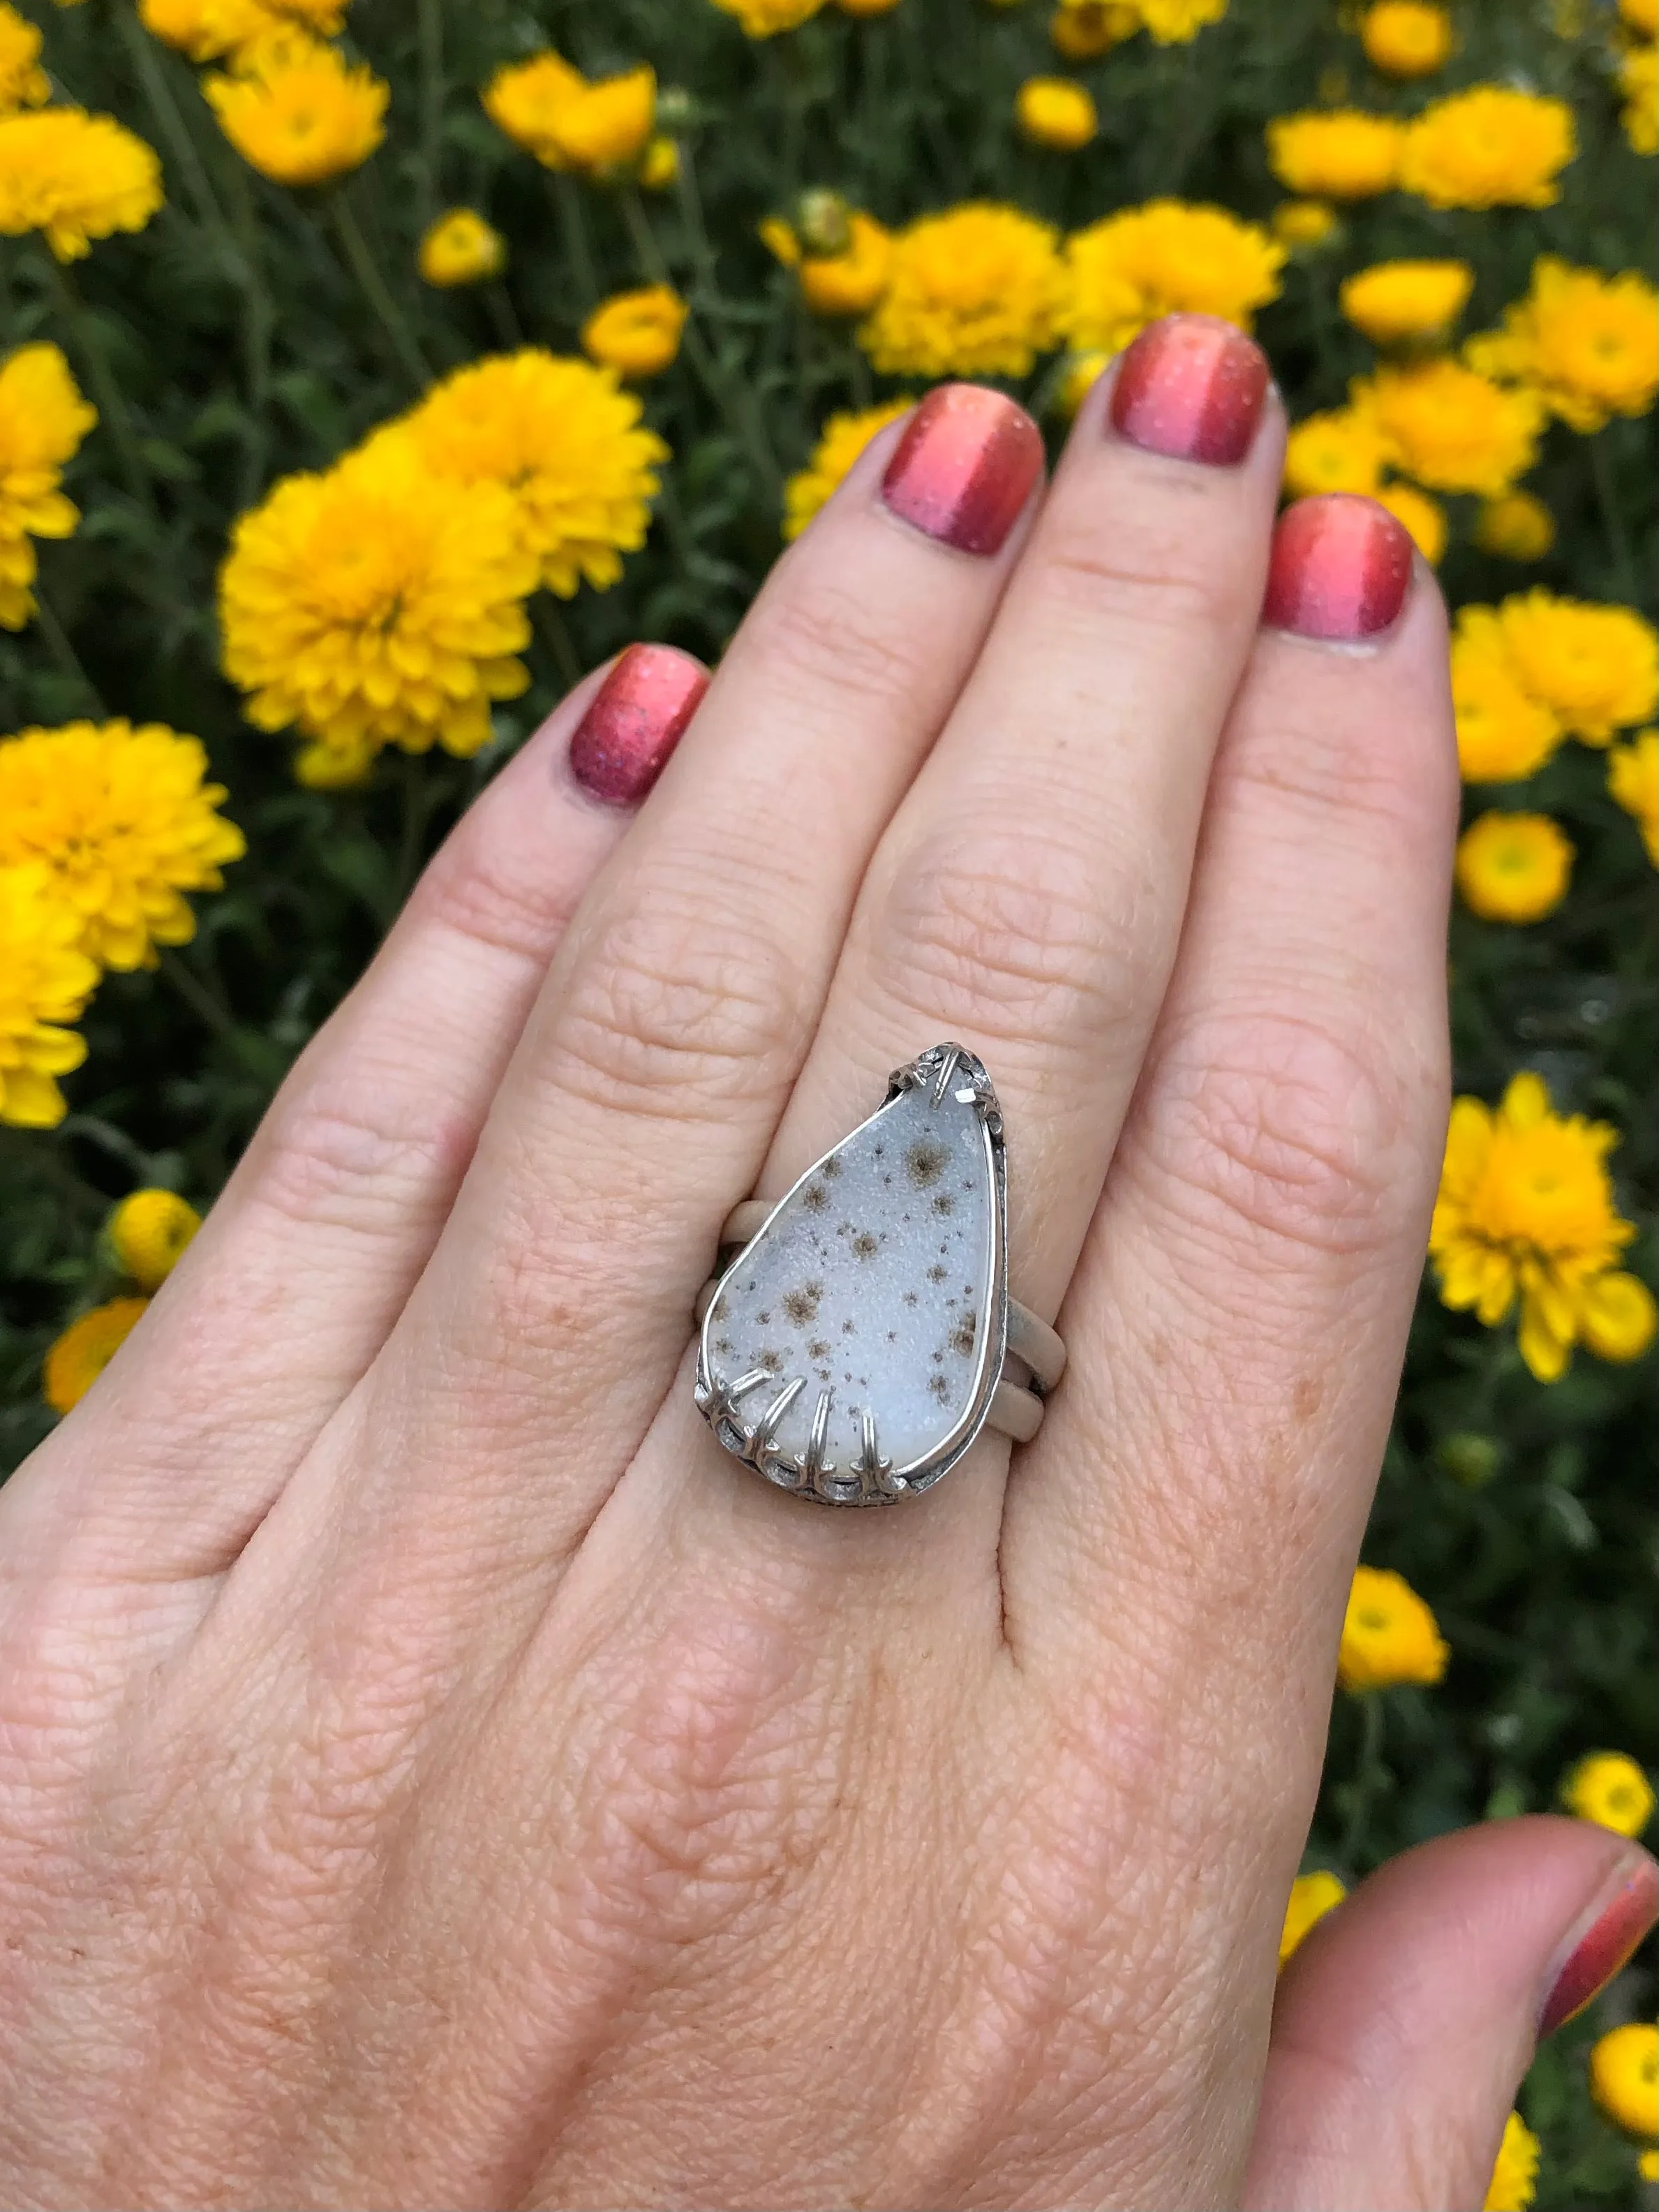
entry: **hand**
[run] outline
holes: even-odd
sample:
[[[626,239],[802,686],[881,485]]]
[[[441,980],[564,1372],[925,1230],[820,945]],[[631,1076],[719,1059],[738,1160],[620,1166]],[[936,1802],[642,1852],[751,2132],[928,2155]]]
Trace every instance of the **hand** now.
[[[1640,1852],[1577,1823],[1521,1823],[1431,1847],[1362,1889],[1297,1954],[1270,2037],[1278,1929],[1315,1798],[1338,1626],[1382,1444],[1436,1180],[1446,1103],[1443,929],[1456,787],[1440,600],[1396,524],[1363,501],[1309,502],[1273,531],[1284,424],[1258,354],[1217,325],[1157,328],[1091,396],[1046,494],[1036,431],[1009,401],[958,387],[885,435],[775,572],[710,685],[683,656],[647,647],[581,687],[462,821],[361,985],[301,1059],[192,1249],[99,1386],[0,1496],[0,2196],[29,2205],[1475,2205],[1542,2005],[1652,1881]],[[987,1059],[1008,1116],[1013,1290],[1066,1331],[1072,1362],[1036,1443],[1016,1455],[991,1435],[928,1497],[860,1514],[781,1497],[723,1455],[691,1407],[690,1310],[732,1204],[776,1193],[878,1101],[889,1068],[949,1036]],[[643,811],[633,798],[696,711]]]

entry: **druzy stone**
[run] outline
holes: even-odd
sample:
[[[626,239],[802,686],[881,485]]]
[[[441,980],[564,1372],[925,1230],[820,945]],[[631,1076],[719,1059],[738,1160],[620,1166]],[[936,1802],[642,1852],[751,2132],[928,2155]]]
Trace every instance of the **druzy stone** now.
[[[752,1457],[757,1428],[767,1423],[760,1471],[794,1488],[824,1467],[817,1489],[843,1498],[878,1490],[866,1417],[871,1418],[878,1462],[900,1474],[925,1466],[984,1412],[1000,1360],[1006,1319],[1000,1183],[1000,1122],[984,1069],[958,1048],[940,1048],[915,1064],[914,1080],[805,1175],[722,1279],[703,1324],[704,1382],[721,1441]]]

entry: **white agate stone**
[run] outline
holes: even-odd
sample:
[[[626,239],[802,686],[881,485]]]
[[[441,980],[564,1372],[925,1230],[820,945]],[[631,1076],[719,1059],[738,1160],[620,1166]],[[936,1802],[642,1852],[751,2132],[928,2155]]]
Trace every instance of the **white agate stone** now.
[[[810,1433],[829,1395],[822,1452],[840,1486],[851,1482],[864,1457],[864,1414],[873,1413],[880,1458],[901,1473],[928,1460],[988,1398],[1004,1327],[1000,1190],[975,1080],[995,1108],[982,1068],[963,1053],[936,1103],[932,1054],[919,1064],[924,1079],[892,1099],[807,1173],[723,1278],[703,1324],[705,1372],[716,1400],[746,1376],[763,1375],[715,1419],[729,1446],[747,1443],[787,1382],[802,1383],[773,1431],[773,1450],[786,1464],[772,1477],[794,1487],[805,1470]]]

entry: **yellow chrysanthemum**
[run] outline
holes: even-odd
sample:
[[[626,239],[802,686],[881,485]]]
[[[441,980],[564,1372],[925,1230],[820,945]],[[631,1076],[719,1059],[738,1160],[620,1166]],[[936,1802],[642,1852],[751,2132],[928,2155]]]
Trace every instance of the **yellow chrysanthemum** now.
[[[1133,5],[1144,28],[1156,43],[1165,45],[1190,42],[1200,29],[1221,19],[1226,13],[1230,0],[1133,0]]]
[[[857,412],[836,413],[829,419],[806,467],[789,479],[785,488],[785,513],[781,533],[787,540],[796,538],[827,501],[878,431],[908,411],[913,402],[902,399]]]
[[[516,503],[520,543],[538,568],[541,582],[561,597],[572,597],[583,581],[600,591],[617,584],[623,574],[621,556],[643,545],[659,483],[656,467],[669,458],[666,444],[642,422],[641,401],[621,386],[614,370],[531,348],[472,362],[450,374],[404,421],[407,435],[434,472],[459,484],[502,487]]]
[[[927,376],[1025,375],[1038,355],[1056,343],[1064,285],[1053,228],[1010,205],[967,204],[914,222],[894,236],[887,289],[856,337],[876,367],[885,373]]]
[[[1274,118],[1267,126],[1267,155],[1273,175],[1292,193],[1343,201],[1374,197],[1393,187],[1398,178],[1405,132],[1396,119],[1356,110],[1300,112]]]
[[[595,362],[625,378],[646,378],[658,374],[672,364],[678,353],[687,313],[686,302],[668,285],[658,284],[615,295],[602,302],[585,321],[580,336],[584,351]]]
[[[118,1263],[144,1291],[153,1292],[165,1279],[201,1226],[201,1217],[185,1200],[171,1190],[152,1187],[132,1193],[112,1211],[105,1231]]]
[[[1018,88],[1015,101],[1016,121],[1022,135],[1033,144],[1056,150],[1075,150],[1089,143],[1097,133],[1098,119],[1095,101],[1086,88],[1073,79],[1048,76],[1030,77]]]
[[[144,1297],[114,1298],[80,1316],[49,1346],[44,1364],[43,1395],[49,1406],[60,1415],[67,1413],[86,1395],[146,1310],[149,1302]]]
[[[1540,2142],[1516,2111],[1511,2111],[1506,2120],[1495,2166],[1484,2202],[1484,2212],[1525,2212],[1534,2201],[1536,2175],[1541,2155]]]
[[[1450,649],[1450,680],[1461,772],[1464,781],[1477,783],[1518,781],[1532,775],[1556,752],[1565,734],[1559,717],[1526,687],[1510,655],[1497,611],[1469,605],[1458,613]]]
[[[1640,1835],[1652,1815],[1656,1801],[1654,1790],[1642,1765],[1623,1753],[1602,1752],[1589,1754],[1577,1763],[1562,1781],[1562,1802],[1575,1815],[1630,1838]]]
[[[86,1055],[85,1040],[65,1025],[76,1020],[98,981],[98,967],[80,948],[81,918],[60,899],[53,876],[44,866],[0,866],[0,1121],[24,1127],[51,1127],[62,1120],[67,1106],[55,1079],[81,1065]]]
[[[1340,218],[1328,203],[1319,199],[1291,199],[1278,204],[1270,220],[1273,234],[1291,251],[1305,251],[1316,247],[1328,240],[1339,227]]]
[[[892,243],[890,233],[874,218],[860,211],[848,211],[846,222],[847,241],[843,250],[825,254],[807,251],[799,256],[799,275],[803,297],[816,313],[848,318],[868,313],[885,290],[891,267]]]
[[[1073,61],[1097,58],[1142,28],[1139,9],[1128,0],[1063,0],[1048,22],[1051,41],[1060,56]]]
[[[1412,484],[1396,483],[1386,485],[1371,495],[1405,527],[1416,546],[1431,566],[1437,566],[1444,554],[1449,533],[1445,512],[1437,501]]]
[[[1549,255],[1535,261],[1528,296],[1507,310],[1502,331],[1472,339],[1466,352],[1471,364],[1490,376],[1526,383],[1540,391],[1553,412],[1578,431],[1599,430],[1613,414],[1635,417],[1650,410],[1659,392],[1659,290],[1638,271],[1626,271],[1609,278],[1594,269],[1573,267]]]
[[[161,166],[153,149],[113,118],[68,106],[0,116],[0,234],[15,236],[39,229],[58,261],[67,262],[86,255],[91,241],[118,231],[141,230],[163,202]]]
[[[1349,408],[1318,412],[1291,428],[1287,439],[1284,481],[1286,492],[1294,498],[1340,491],[1372,496],[1379,490],[1389,451],[1372,416],[1365,410]]]
[[[1659,2027],[1645,2021],[1626,2023],[1602,2035],[1592,2047],[1589,2058],[1589,2086],[1595,2102],[1609,2120],[1635,2136],[1652,2138],[1659,2136]]]
[[[1474,543],[1483,550],[1507,559],[1528,562],[1542,557],[1554,544],[1556,531],[1553,515],[1542,501],[1528,492],[1516,489],[1482,503],[1473,533]]]
[[[1368,59],[1381,72],[1399,79],[1415,79],[1437,72],[1449,58],[1454,42],[1452,25],[1447,9],[1420,0],[1378,0],[1366,10],[1360,22],[1360,40]]]
[[[383,433],[325,474],[289,477],[235,526],[219,585],[225,673],[251,695],[245,710],[255,726],[274,732],[289,726],[358,765],[386,744],[420,752],[435,744],[465,757],[490,736],[489,702],[521,693],[528,675],[516,657],[530,637],[521,599],[536,584],[536,561],[525,549],[519,503],[498,482],[460,482],[435,471],[407,434]]]
[[[1619,1137],[1611,1125],[1556,1115],[1541,1078],[1525,1072],[1512,1079],[1496,1112],[1474,1097],[1460,1097],[1454,1103],[1429,1246],[1443,1303],[1454,1310],[1473,1310],[1484,1326],[1498,1326],[1520,1302],[1519,1351],[1532,1373],[1542,1382],[1559,1379],[1576,1341],[1589,1339],[1583,1322],[1601,1281],[1617,1278],[1618,1257],[1636,1232],[1616,1210],[1606,1162]]]
[[[1380,347],[1441,337],[1462,313],[1473,288],[1474,270],[1462,260],[1402,259],[1377,264],[1348,276],[1341,285],[1339,296],[1342,313],[1363,334]]]
[[[358,167],[382,142],[389,88],[364,64],[349,63],[333,47],[297,34],[250,49],[249,65],[232,75],[215,74],[204,77],[201,87],[227,137],[250,166],[271,180],[290,186],[319,185]]]
[[[1322,1869],[1296,1876],[1288,1900],[1279,1946],[1278,1962],[1281,1969],[1316,1923],[1338,1905],[1347,1894],[1346,1885],[1334,1874]]]
[[[37,567],[33,538],[64,538],[74,532],[80,512],[59,489],[61,465],[72,457],[98,416],[80,393],[61,349],[49,343],[37,343],[20,348],[0,364],[0,625],[21,629],[34,611],[33,584]]]
[[[1286,250],[1266,231],[1218,208],[1164,199],[1120,212],[1073,235],[1065,246],[1067,291],[1061,325],[1075,349],[1116,351],[1147,325],[1170,312],[1207,313],[1249,330],[1255,310],[1277,296]]]
[[[1650,157],[1659,151],[1659,48],[1647,43],[1626,52],[1620,61],[1619,81],[1623,103],[1620,118],[1629,145],[1637,154]]]
[[[184,893],[222,888],[221,867],[246,849],[241,831],[216,811],[225,787],[204,781],[208,759],[199,741],[155,724],[137,727],[120,719],[101,725],[81,720],[54,730],[33,728],[0,741],[0,866],[39,862],[50,872],[62,902],[80,921],[82,949],[105,967],[127,970],[152,962],[154,945],[186,943],[194,934],[195,919]]]
[[[1629,743],[1611,746],[1607,758],[1607,788],[1613,799],[1637,823],[1650,863],[1659,868],[1659,728],[1650,727],[1638,732]]]
[[[1502,205],[1544,207],[1559,198],[1559,173],[1576,156],[1577,139],[1572,110],[1565,101],[1499,85],[1474,87],[1430,106],[1407,130],[1398,178],[1401,186],[1437,207],[1484,209]]]
[[[423,234],[418,247],[417,264],[422,280],[437,289],[451,289],[486,280],[501,273],[506,260],[506,243],[501,234],[479,214],[471,208],[456,208],[438,217]]]
[[[583,78],[549,110],[546,126],[547,143],[552,159],[550,165],[598,173],[619,168],[635,161],[645,149],[654,127],[656,94],[655,71],[646,64],[594,82]]]
[[[1431,489],[1497,496],[1531,467],[1535,460],[1546,414],[1542,401],[1529,390],[1506,388],[1451,358],[1440,358],[1405,365],[1383,367],[1353,387],[1353,402],[1371,415],[1393,462],[1401,472]]]
[[[141,22],[152,35],[198,62],[210,61],[239,51],[277,27],[282,19],[260,0],[138,0],[137,11]]]
[[[752,39],[763,39],[799,27],[819,11],[825,0],[714,0],[714,4],[737,20],[745,34]]]
[[[1533,696],[1547,706],[1568,732],[1591,745],[1606,745],[1618,730],[1647,721],[1659,706],[1659,635],[1644,617],[1628,606],[1578,602],[1538,589],[1505,599],[1498,611],[1504,644],[1521,679]]]
[[[51,95],[51,83],[40,63],[42,39],[40,30],[4,0],[0,0],[0,110],[14,110],[21,106],[43,105]]]
[[[1430,1607],[1398,1572],[1361,1566],[1355,1572],[1343,1624],[1338,1662],[1338,1681],[1346,1691],[1360,1692],[1405,1684],[1431,1686],[1441,1680],[1450,1655]]]
[[[556,120],[566,104],[584,88],[582,75],[553,50],[543,49],[520,62],[504,64],[497,70],[480,96],[488,116],[505,135],[549,167],[564,166],[555,139]]]
[[[681,169],[680,156],[676,141],[659,132],[650,138],[641,154],[637,172],[637,181],[643,189],[655,192],[665,191],[679,179]]]
[[[1467,906],[1483,919],[1517,925],[1543,919],[1558,907],[1568,889],[1575,849],[1553,819],[1545,815],[1492,811],[1480,816],[1460,837],[1455,855],[1455,880]]]

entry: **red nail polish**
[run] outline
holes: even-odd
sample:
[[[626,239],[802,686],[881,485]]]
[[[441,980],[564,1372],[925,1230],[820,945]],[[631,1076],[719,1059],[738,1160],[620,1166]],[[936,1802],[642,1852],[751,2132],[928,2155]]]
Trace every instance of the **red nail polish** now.
[[[1197,315],[1170,315],[1148,327],[1131,343],[1120,365],[1111,396],[1109,417],[1116,431],[1133,444],[1162,455],[1218,465],[1237,465],[1249,451],[1261,418],[1269,379],[1267,364],[1260,349],[1236,327],[1217,319]]]
[[[1644,1853],[1624,1873],[1611,1899],[1601,1907],[1587,1932],[1578,1939],[1555,1978],[1540,2014],[1537,2033],[1541,2039],[1584,2009],[1628,1961],[1659,1916],[1659,1866]]]
[[[568,756],[572,775],[590,793],[610,804],[629,806],[641,801],[662,770],[707,688],[709,675],[694,659],[671,647],[638,643],[627,648],[608,673],[571,738]]]
[[[1390,514],[1370,500],[1346,495],[1331,495],[1304,499],[1281,515],[1273,541],[1263,622],[1307,637],[1353,642],[1387,629],[1401,611],[1412,574],[1414,548],[1408,532]]]
[[[981,556],[997,552],[1023,509],[1042,467],[1042,441],[1035,423],[1018,404],[988,388],[951,384],[930,392],[912,418],[884,472],[881,492],[889,509],[930,536],[960,550]]]

